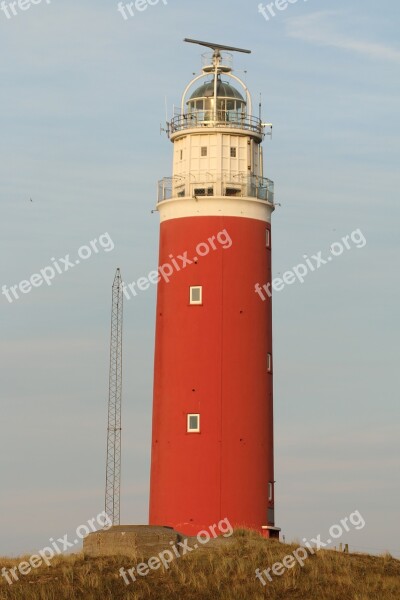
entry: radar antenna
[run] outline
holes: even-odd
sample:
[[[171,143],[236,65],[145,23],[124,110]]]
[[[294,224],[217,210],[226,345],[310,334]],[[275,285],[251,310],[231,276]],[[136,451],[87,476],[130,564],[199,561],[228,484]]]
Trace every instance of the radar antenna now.
[[[231,51],[245,53],[250,54],[251,50],[244,49],[208,42],[185,38],[184,41],[190,43],[201,45],[212,49],[217,54],[220,50],[227,51]]]

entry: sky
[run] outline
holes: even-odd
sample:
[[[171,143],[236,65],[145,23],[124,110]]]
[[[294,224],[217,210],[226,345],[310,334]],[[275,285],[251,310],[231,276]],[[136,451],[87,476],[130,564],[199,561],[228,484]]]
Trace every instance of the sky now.
[[[104,494],[111,286],[117,266],[128,283],[157,267],[159,223],[155,209],[157,181],[172,173],[172,145],[159,127],[165,124],[165,101],[170,116],[193,72],[200,71],[202,48],[182,43],[185,36],[252,49],[251,55],[234,55],[235,73],[246,80],[256,105],[261,92],[264,120],[273,123],[273,136],[264,141],[265,175],[274,181],[277,206],[273,216],[273,273],[276,277],[319,252],[326,257],[332,244],[359,229],[366,243],[351,247],[300,281],[273,294],[276,521],[287,541],[324,537],[331,526],[358,510],[366,527],[350,530],[341,540],[352,550],[399,555],[400,472],[398,310],[400,285],[395,261],[399,256],[399,138],[400,44],[398,38],[400,7],[396,0],[298,0],[265,19],[254,0],[161,1],[125,20],[113,0],[43,0],[14,15],[0,10],[0,153],[0,286],[12,287],[56,262],[98,239],[97,252],[13,301],[0,294],[0,423],[0,555],[16,555],[41,549],[53,538],[72,532],[103,510]],[[147,523],[148,505],[156,287],[125,302],[124,330],[122,523]]]

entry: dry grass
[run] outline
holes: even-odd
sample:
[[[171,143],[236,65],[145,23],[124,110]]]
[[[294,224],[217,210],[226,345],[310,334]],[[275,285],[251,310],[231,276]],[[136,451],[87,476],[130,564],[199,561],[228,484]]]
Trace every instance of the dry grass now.
[[[54,558],[51,568],[39,567],[10,587],[2,577],[0,583],[0,600],[62,600],[66,599],[103,600],[265,600],[400,600],[400,562],[387,555],[376,557],[365,555],[350,555],[329,551],[322,551],[306,560],[303,569],[298,564],[280,576],[275,576],[264,588],[255,576],[255,568],[266,569],[295,550],[296,546],[265,540],[253,532],[237,531],[226,545],[191,553],[175,561],[169,570],[152,571],[144,578],[138,577],[136,582],[126,587],[118,572],[121,566],[128,569],[135,565],[125,558],[85,558],[81,555]],[[13,567],[24,558],[14,559],[0,559],[0,566]]]

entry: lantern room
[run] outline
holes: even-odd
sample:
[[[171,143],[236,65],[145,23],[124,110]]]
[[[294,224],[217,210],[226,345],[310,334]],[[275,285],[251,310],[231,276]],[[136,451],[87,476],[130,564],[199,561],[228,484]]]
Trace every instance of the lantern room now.
[[[187,103],[187,113],[197,121],[206,124],[213,123],[215,112],[217,121],[226,123],[233,122],[237,122],[244,119],[246,115],[246,101],[241,93],[232,85],[228,82],[222,81],[220,75],[217,75],[216,90],[213,80],[205,82],[192,93]],[[215,110],[215,90],[216,92],[216,111]]]

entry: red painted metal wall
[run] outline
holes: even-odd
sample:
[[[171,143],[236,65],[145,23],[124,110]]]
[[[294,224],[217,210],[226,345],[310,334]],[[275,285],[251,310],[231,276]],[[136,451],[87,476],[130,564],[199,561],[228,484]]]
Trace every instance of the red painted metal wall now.
[[[156,332],[150,505],[150,524],[171,526],[187,535],[193,535],[226,517],[233,526],[245,526],[259,530],[268,523],[267,514],[274,502],[268,500],[268,483],[273,481],[273,428],[272,373],[268,372],[267,355],[272,352],[272,320],[271,299],[262,300],[255,292],[255,283],[263,284],[271,280],[271,251],[266,246],[266,223],[260,220],[237,217],[210,216],[171,219],[161,223],[159,264],[172,263],[170,254],[182,265],[177,257],[185,252],[191,260],[195,257],[197,244],[206,242],[211,249],[208,254],[182,269],[173,273],[168,283],[162,279],[158,285]],[[187,433],[187,413],[199,413],[201,417],[201,433]],[[203,285],[203,305],[189,305],[189,286]],[[224,249],[216,239],[214,251],[207,240],[224,229],[233,243]]]

